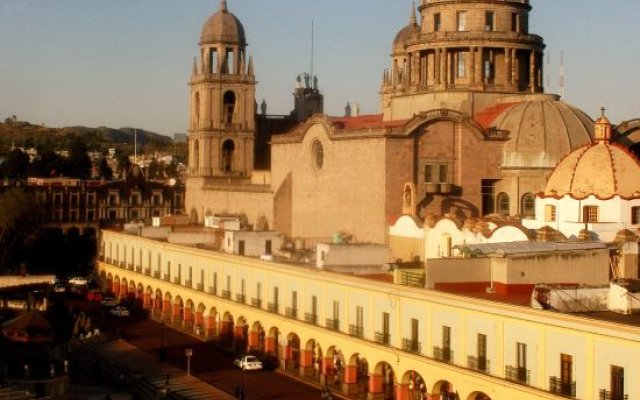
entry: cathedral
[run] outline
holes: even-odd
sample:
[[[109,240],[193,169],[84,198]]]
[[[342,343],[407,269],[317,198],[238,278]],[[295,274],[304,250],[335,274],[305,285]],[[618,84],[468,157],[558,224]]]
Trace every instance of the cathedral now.
[[[263,103],[259,112],[255,98],[256,82],[253,60],[246,56],[247,43],[243,26],[222,0],[217,11],[203,24],[199,55],[194,61],[191,79],[188,176],[186,183],[186,209],[195,223],[210,215],[238,215],[254,230],[275,230],[290,239],[304,239],[309,246],[328,239],[339,233],[358,243],[388,243],[388,225],[405,213],[422,220],[430,215],[451,215],[461,220],[497,214],[507,219],[534,216],[536,194],[543,191],[556,165],[569,153],[592,142],[594,124],[588,115],[552,94],[544,94],[543,81],[544,38],[529,32],[529,0],[480,1],[474,0],[423,0],[410,11],[408,24],[399,31],[392,43],[390,68],[382,73],[380,114],[331,117],[323,113],[323,99],[314,76],[300,77],[294,94],[295,110],[285,118],[270,118]],[[626,140],[639,133],[640,123],[625,124]]]

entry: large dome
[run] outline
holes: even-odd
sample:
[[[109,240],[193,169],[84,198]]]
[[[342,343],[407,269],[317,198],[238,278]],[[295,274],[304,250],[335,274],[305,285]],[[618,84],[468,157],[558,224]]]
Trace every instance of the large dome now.
[[[393,46],[394,52],[399,51],[404,51],[407,43],[411,40],[418,37],[420,33],[420,26],[418,25],[416,16],[415,12],[415,8],[412,7],[409,22],[403,29],[398,32],[394,39]]]
[[[562,160],[555,170],[548,183],[545,190],[545,196],[560,196],[569,195],[577,199],[583,199],[591,195],[595,196],[601,199],[607,199],[617,196],[629,199],[640,196],[640,164],[628,151],[616,145],[603,140],[595,144],[585,146],[575,151]]]
[[[562,101],[546,99],[548,96],[541,100],[526,101],[514,105],[501,112],[491,125],[493,129],[509,131],[509,141],[504,145],[502,168],[554,168],[560,160],[572,151],[592,142],[593,134],[593,121],[583,112]]]
[[[207,20],[203,26],[200,43],[203,44],[217,44],[221,43],[228,44],[235,44],[241,46],[246,46],[246,40],[244,28],[238,18],[229,12],[227,8],[227,4],[226,0],[221,0],[220,5],[220,9]]]

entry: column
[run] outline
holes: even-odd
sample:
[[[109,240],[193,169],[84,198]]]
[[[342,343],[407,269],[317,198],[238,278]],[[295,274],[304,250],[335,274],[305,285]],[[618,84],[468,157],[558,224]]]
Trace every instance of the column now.
[[[359,392],[359,388],[357,384],[357,365],[347,365],[344,367],[343,382],[342,389],[345,394],[350,395],[354,395]]]
[[[120,293],[120,286],[119,282],[115,282],[115,280],[112,284],[111,289],[114,294],[115,297],[118,297]]]
[[[185,307],[183,311],[183,319],[182,324],[184,329],[189,330],[193,329],[193,316],[192,309],[189,307]]]
[[[176,322],[181,321],[182,317],[181,312],[181,307],[179,303],[175,303],[172,308],[172,312],[171,317],[172,322]]]
[[[162,318],[163,320],[167,320],[170,318],[171,312],[171,304],[170,300],[166,299],[164,301],[163,299],[162,314]]]
[[[324,385],[325,384],[334,383],[333,377],[334,373],[333,368],[333,357],[323,357],[321,364],[320,379],[320,383]]]
[[[151,293],[144,293],[143,296],[143,308],[146,309],[150,309],[152,305],[151,297]]]
[[[452,66],[454,65],[454,61],[453,56],[455,54],[447,49],[446,55],[445,60],[446,58],[446,66],[445,64],[446,72],[445,76],[446,78],[446,87],[449,87],[450,83],[451,85],[453,81],[452,70]]]
[[[435,49],[434,58],[434,86],[438,87],[441,83],[441,49]]]
[[[314,377],[314,371],[313,358],[314,354],[312,350],[300,350],[300,374],[305,377]]]
[[[514,86],[515,91],[519,91],[520,81],[519,70],[518,66],[517,53],[517,49],[511,49],[511,59],[512,73],[511,77],[512,83]]]
[[[536,54],[534,50],[531,50],[530,55],[530,62],[529,83],[530,91],[535,94],[536,88]]]
[[[276,341],[277,339],[274,337],[268,336],[270,337],[265,337],[265,347],[264,352],[271,355],[275,355],[277,350]]]
[[[396,386],[396,400],[412,400],[410,395],[409,384],[399,383]]]
[[[128,296],[128,287],[129,286],[120,284],[120,293],[119,297],[122,299],[126,299]]]
[[[505,48],[504,51],[505,57],[504,55],[505,61],[505,89],[508,90],[512,90],[513,85],[512,64],[512,59],[511,55],[513,50],[509,48]]]
[[[370,374],[368,400],[380,400],[384,397],[383,388],[383,376],[380,374]]]
[[[475,75],[476,85],[480,88],[484,87],[483,73],[484,63],[484,50],[481,46],[477,48],[477,53],[475,67]]]
[[[209,315],[206,320],[207,321],[206,326],[206,332],[208,337],[217,337],[219,333],[216,328],[216,324],[215,315]]]
[[[476,48],[474,47],[470,47],[469,52],[469,58],[468,62],[469,64],[468,69],[469,85],[472,90],[476,85]]]

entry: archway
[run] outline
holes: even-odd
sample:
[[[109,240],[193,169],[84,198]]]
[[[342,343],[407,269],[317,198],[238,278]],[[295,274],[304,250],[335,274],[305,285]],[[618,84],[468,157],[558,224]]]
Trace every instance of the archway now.
[[[473,392],[468,398],[468,400],[491,400],[491,397],[482,392]]]
[[[321,380],[326,384],[330,384],[335,385],[338,391],[344,381],[344,374],[346,362],[343,354],[341,350],[334,346],[330,346],[327,350],[325,358],[323,359],[322,374]]]
[[[211,307],[208,313],[206,327],[207,336],[215,338],[219,336],[221,332],[221,322],[220,315],[217,311],[215,307]]]
[[[270,355],[277,356],[278,352],[278,343],[279,331],[277,327],[272,327],[269,331],[265,339],[265,353]]]
[[[229,312],[225,312],[222,317],[219,321],[219,334],[221,338],[229,345],[233,344],[234,328],[235,324],[233,315]]]
[[[259,321],[253,323],[251,328],[248,334],[248,350],[257,352],[264,353],[265,349],[265,333],[264,329],[262,325]]]
[[[166,292],[163,297],[162,310],[162,320],[166,322],[170,322],[171,320],[172,308],[172,302],[173,298],[171,294],[172,293]]]
[[[369,391],[374,398],[381,398],[384,400],[395,400],[394,386],[395,378],[395,373],[391,365],[385,362],[381,362],[377,364],[369,378]]]
[[[119,298],[120,296],[120,277],[117,275],[113,277],[112,283],[111,290],[113,293],[114,297]]]
[[[360,357],[359,353],[355,353],[350,357],[346,366],[345,365],[344,378],[343,391],[350,395],[354,395],[367,392],[369,378],[368,363],[365,359]]]
[[[300,366],[300,340],[299,336],[295,333],[290,333],[286,338],[285,344],[283,349],[282,360],[283,360],[282,364],[285,370],[297,370]]]
[[[182,325],[183,317],[184,303],[183,299],[179,296],[176,296],[175,301],[174,299],[173,304],[171,316],[171,323],[175,325],[181,326]]]
[[[320,346],[315,339],[309,339],[300,353],[300,374],[305,377],[315,379],[319,379],[320,373],[320,364],[322,357],[322,351]]]
[[[457,395],[452,384],[448,381],[442,380],[436,383],[433,388],[431,394],[442,400],[458,400]]]
[[[248,328],[249,328],[247,320],[244,316],[240,316],[237,320],[234,331],[233,329],[234,345],[233,343],[235,349],[241,349],[246,352],[248,340]]]
[[[223,101],[224,123],[229,124],[233,123],[235,111],[236,101],[236,94],[232,91],[226,91],[223,97]]]
[[[194,330],[195,334],[199,336],[203,335],[207,332],[204,328],[204,315],[206,311],[206,307],[203,303],[199,303],[196,309],[194,320]]]
[[[398,400],[422,400],[426,399],[427,393],[427,387],[424,379],[417,371],[410,370],[405,373],[402,378],[397,387],[397,391],[396,396]]]
[[[152,294],[153,292],[151,287],[147,286],[144,292],[142,301],[142,305],[145,310],[152,308]]]
[[[153,310],[155,317],[159,317],[162,318],[162,312],[164,308],[164,301],[162,292],[158,289],[157,289],[155,293],[154,299]]]
[[[135,305],[135,303],[137,296],[137,286],[134,281],[129,281],[129,283],[127,293],[127,298],[126,296],[127,301],[133,305]]]
[[[107,294],[111,294],[114,293],[113,290],[114,276],[110,273],[108,273],[105,280],[104,285],[102,288]]]
[[[190,332],[193,331],[194,327],[193,319],[194,313],[194,302],[190,299],[188,299],[185,304],[182,314],[182,328]]]
[[[126,278],[122,278],[120,282],[119,289],[120,287],[120,292],[117,296],[122,300],[126,300],[128,296],[128,292],[129,288],[128,282]]]

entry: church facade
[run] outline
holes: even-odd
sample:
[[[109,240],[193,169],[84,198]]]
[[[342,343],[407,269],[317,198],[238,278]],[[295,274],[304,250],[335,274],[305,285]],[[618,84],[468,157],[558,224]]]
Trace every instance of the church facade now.
[[[290,238],[305,238],[309,244],[329,238],[336,233],[343,233],[359,242],[388,243],[387,225],[404,213],[423,218],[429,215],[454,215],[460,219],[499,213],[505,216],[533,215],[535,194],[543,189],[555,166],[566,154],[592,141],[594,124],[587,115],[552,95],[544,94],[542,75],[544,40],[528,31],[531,4],[524,0],[493,2],[424,0],[410,13],[409,24],[400,30],[393,43],[390,69],[384,72],[381,93],[381,112],[377,115],[332,117],[317,113],[270,138],[267,145],[256,131],[255,80],[252,61],[245,59],[246,40],[241,22],[228,11],[226,0],[202,28],[200,60],[195,62],[192,80],[189,173],[187,183],[186,206],[194,221],[202,221],[206,215],[225,213],[245,215],[248,225],[258,229],[274,229]],[[270,163],[258,166],[255,161],[268,149]]]

